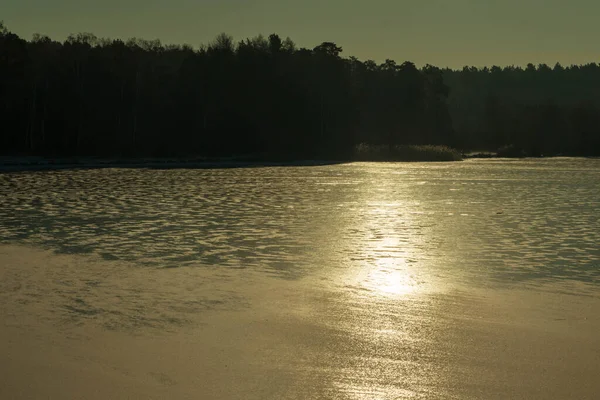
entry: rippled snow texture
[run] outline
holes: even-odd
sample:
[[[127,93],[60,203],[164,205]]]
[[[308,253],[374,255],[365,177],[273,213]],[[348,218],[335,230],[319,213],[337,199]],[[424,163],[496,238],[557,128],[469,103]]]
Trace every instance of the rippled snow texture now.
[[[108,260],[125,260],[156,268],[191,266],[218,266],[226,268],[249,268],[289,279],[333,268],[352,268],[386,261],[391,269],[409,264],[416,281],[435,275],[467,279],[484,275],[494,280],[565,279],[597,282],[600,276],[600,160],[556,159],[552,160],[496,161],[485,160],[443,164],[360,163],[334,166],[171,170],[127,169],[67,170],[0,174],[0,243],[30,243],[65,253],[95,253]]]

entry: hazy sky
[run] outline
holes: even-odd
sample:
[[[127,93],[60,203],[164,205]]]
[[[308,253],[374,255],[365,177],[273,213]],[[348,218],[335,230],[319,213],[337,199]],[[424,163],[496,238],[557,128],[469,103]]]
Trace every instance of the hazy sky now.
[[[427,63],[441,66],[525,64],[529,62],[553,64],[558,61],[565,65],[600,61],[600,0],[357,0],[0,0],[2,4],[0,17],[10,30],[26,38],[37,32],[62,40],[70,33],[91,32],[99,36],[126,38],[134,36],[150,39],[159,38],[165,43],[188,43],[195,46],[209,41],[221,32],[226,32],[238,39],[276,32],[283,37],[290,36],[299,46],[311,48],[324,41],[333,41],[344,48],[344,55],[379,61],[389,58],[399,61],[410,60],[420,65]]]

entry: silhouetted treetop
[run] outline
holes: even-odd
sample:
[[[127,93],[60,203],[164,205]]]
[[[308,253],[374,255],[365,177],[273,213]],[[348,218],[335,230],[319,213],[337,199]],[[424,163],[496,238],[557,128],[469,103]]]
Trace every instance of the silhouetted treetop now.
[[[323,43],[313,49],[314,52],[318,54],[322,54],[338,58],[339,56],[342,52],[342,48],[331,42],[323,42]]]

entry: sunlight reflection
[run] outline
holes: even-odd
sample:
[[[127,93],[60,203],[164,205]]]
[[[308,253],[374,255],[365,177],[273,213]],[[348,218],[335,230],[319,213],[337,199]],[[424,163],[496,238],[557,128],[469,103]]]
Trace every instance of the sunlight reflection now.
[[[408,223],[409,215],[400,215],[398,211],[403,205],[396,203],[381,204],[369,211],[370,216],[369,220],[365,221],[367,225],[377,224],[375,229],[377,233],[372,240],[366,241],[362,249],[362,259],[367,261],[363,263],[356,277],[359,281],[358,284],[372,293],[380,297],[400,297],[416,293],[419,288],[410,264],[407,260],[414,258],[413,249],[406,237],[401,237],[398,231]]]
[[[414,293],[417,289],[416,283],[408,274],[406,270],[390,270],[384,268],[380,269],[375,269],[370,271],[368,280],[365,285],[376,290],[382,295],[392,295],[401,296]],[[378,260],[382,262],[387,260]]]
[[[349,373],[340,375],[339,381],[335,382],[336,389],[344,393],[345,398],[356,400],[400,398],[418,398],[418,393],[410,389],[434,382],[432,374],[415,361],[424,351],[422,345],[427,338],[422,335],[423,320],[419,319],[423,297],[430,280],[422,263],[423,257],[422,243],[427,227],[420,225],[422,219],[417,204],[408,191],[397,192],[383,182],[373,181],[371,190],[365,190],[360,202],[349,211],[346,219],[349,223],[347,230],[358,233],[351,243],[352,255],[352,268],[346,270],[344,277],[350,298],[347,302],[354,305],[349,314],[352,319],[350,333],[352,339],[367,353],[350,364]],[[347,374],[353,379],[346,379]]]

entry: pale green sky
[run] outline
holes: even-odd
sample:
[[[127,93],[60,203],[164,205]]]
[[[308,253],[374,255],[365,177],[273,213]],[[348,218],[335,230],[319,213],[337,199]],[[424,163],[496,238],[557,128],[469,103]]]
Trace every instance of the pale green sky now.
[[[188,43],[195,46],[209,41],[221,32],[226,32],[238,39],[276,32],[282,36],[290,36],[299,46],[311,48],[324,41],[333,41],[344,48],[344,55],[379,61],[389,58],[399,61],[410,60],[420,65],[429,63],[440,66],[460,67],[464,65],[523,65],[529,62],[553,64],[558,61],[565,65],[600,61],[600,0],[446,0],[301,0],[33,0],[2,0],[0,17],[10,30],[26,38],[37,32],[62,40],[70,33],[91,32],[99,36],[126,38],[136,36],[149,39],[159,38],[165,43]]]

